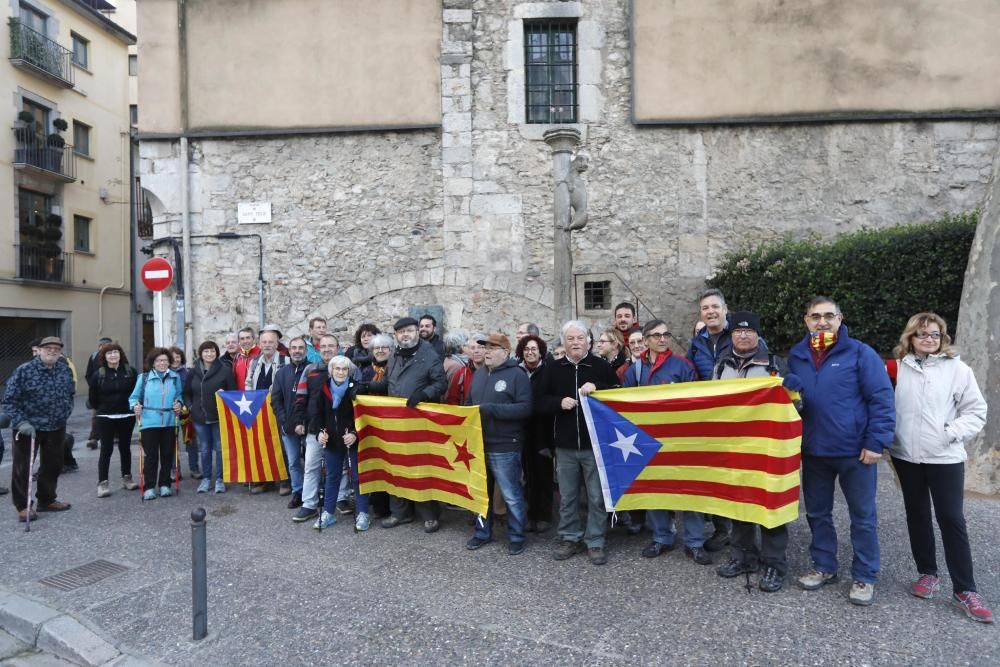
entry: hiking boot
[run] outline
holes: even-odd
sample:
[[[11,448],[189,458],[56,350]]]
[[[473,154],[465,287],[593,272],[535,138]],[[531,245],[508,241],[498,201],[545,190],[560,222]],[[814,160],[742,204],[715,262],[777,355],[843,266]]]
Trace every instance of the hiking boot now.
[[[159,497],[169,497],[173,495],[172,491],[171,491],[170,487],[166,486],[161,486],[159,489]]]
[[[849,599],[852,604],[863,606],[868,606],[872,604],[874,600],[874,592],[875,594],[874,584],[857,581],[854,581],[849,593]]]
[[[685,555],[696,563],[703,565],[712,564],[713,560],[711,556],[706,552],[704,548],[694,547],[689,547],[685,546],[684,551]]]
[[[304,522],[316,517],[318,514],[317,508],[310,508],[302,506],[296,514],[292,517],[292,521],[298,523]]]
[[[152,500],[157,497],[155,490],[151,488],[146,490],[143,494],[142,499],[143,501]]]
[[[18,511],[18,521],[23,523],[27,521],[28,517],[28,513],[27,509]],[[37,518],[37,514],[35,511],[31,511],[30,516],[30,521],[35,521]]]
[[[226,487],[224,482],[220,479],[215,482],[215,486],[214,490],[216,494],[226,493]]]
[[[364,512],[359,512],[356,517],[355,526],[355,530],[360,532],[367,531],[370,527],[370,519],[368,513]]]
[[[645,558],[654,558],[670,551],[674,550],[674,544],[669,545],[660,543],[653,541],[642,550],[641,556]]]
[[[822,572],[816,569],[813,569],[799,577],[797,581],[799,585],[802,589],[807,591],[816,590],[825,585],[835,583],[838,579],[837,573],[828,573]]]
[[[728,562],[718,567],[716,571],[718,576],[725,578],[733,578],[746,573],[756,573],[758,569],[757,564],[750,564],[735,558],[731,558]]]
[[[911,594],[917,597],[925,599],[931,599],[940,587],[940,578],[934,575],[922,574],[917,580],[911,583],[910,588]]]
[[[208,493],[211,488],[211,482],[208,478],[203,478],[199,484],[197,488],[197,493]]]
[[[47,505],[39,506],[37,509],[38,512],[60,512],[69,510],[71,508],[71,504],[55,500]]]
[[[982,599],[977,592],[970,591],[953,594],[952,603],[970,618],[975,621],[988,624],[993,623],[993,616],[991,611],[984,606]]]
[[[292,493],[292,489],[289,481],[282,481],[279,486],[279,490],[278,492],[279,496],[287,496]]]
[[[133,480],[131,475],[127,474],[122,476],[122,488],[125,490],[133,490],[137,489],[139,485],[135,482]]]
[[[586,549],[585,545],[579,542],[563,541],[553,555],[554,560],[561,561],[566,560],[579,553],[581,553]]]
[[[108,480],[103,481],[99,482],[97,490],[97,497],[102,498],[109,497],[111,494],[110,486]]]
[[[423,522],[423,529],[425,533],[430,534],[437,532],[440,528],[440,524],[438,520],[434,519],[430,519]]]
[[[784,576],[780,574],[776,568],[770,566],[766,567],[763,575],[758,582],[758,588],[764,592],[778,592],[783,586]]]
[[[301,493],[297,492],[291,493],[291,498],[287,504],[287,509],[295,509],[302,506],[302,500]]]
[[[484,546],[493,540],[488,539],[484,539],[473,536],[465,544],[465,549],[472,551],[477,550]]]
[[[524,541],[519,542],[512,542],[508,544],[508,555],[514,556],[519,555],[524,552],[526,547]]]
[[[327,529],[335,524],[337,520],[335,513],[330,513],[324,510],[320,516],[313,525],[313,529],[320,530]]]
[[[607,556],[603,547],[592,547],[588,549],[588,555],[590,562],[594,565],[603,565],[607,563]]]
[[[383,519],[379,524],[384,528],[392,528],[403,524],[410,523],[414,520],[412,516],[397,517],[391,515]]]
[[[709,552],[718,552],[725,548],[730,542],[730,534],[726,532],[717,531],[704,542],[704,549]]]
[[[338,514],[345,515],[351,514],[353,511],[351,505],[346,499],[336,502],[336,511]]]

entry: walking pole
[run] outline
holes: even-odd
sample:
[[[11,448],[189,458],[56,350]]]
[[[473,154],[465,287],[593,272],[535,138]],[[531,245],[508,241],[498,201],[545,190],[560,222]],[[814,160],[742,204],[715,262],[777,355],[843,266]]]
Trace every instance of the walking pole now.
[[[320,445],[320,449],[321,464],[320,475],[318,487],[318,504],[319,510],[318,525],[318,529],[321,535],[323,527],[323,516],[325,501],[325,479],[326,475],[325,462],[325,455],[323,451],[326,445]],[[325,433],[327,429],[323,429],[319,432]],[[318,444],[318,435],[317,442]]]
[[[141,414],[137,416],[137,426],[139,438],[139,461],[140,495],[141,503],[144,503],[144,494],[145,488],[144,481],[145,477],[144,472],[143,446],[141,432]]]
[[[179,453],[180,445],[181,447],[180,424],[180,420],[178,415],[175,415],[175,479],[175,495],[179,497],[180,487],[179,483],[181,476]]]
[[[27,488],[27,504],[25,518],[25,532],[30,532],[30,527],[32,507],[32,481],[35,456],[35,451],[36,443],[35,434],[30,437],[29,454],[29,465],[27,473],[28,477]]]
[[[348,471],[348,483],[349,489],[353,490],[354,486],[354,468],[351,463],[351,446],[347,446],[346,454]],[[358,533],[356,520],[357,514],[357,505],[358,499],[356,494],[355,499],[355,515],[354,532]],[[345,429],[345,435],[349,435],[349,429]],[[358,444],[356,439],[354,445]]]

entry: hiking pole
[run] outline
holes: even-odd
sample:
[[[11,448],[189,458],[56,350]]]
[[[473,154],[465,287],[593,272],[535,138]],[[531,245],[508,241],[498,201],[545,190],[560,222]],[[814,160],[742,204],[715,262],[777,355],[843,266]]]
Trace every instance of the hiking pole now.
[[[141,431],[141,414],[137,416],[137,426],[139,438],[139,466],[140,488],[140,495],[141,503],[144,503],[145,487],[144,480],[145,482],[143,450],[143,445]]]
[[[348,473],[348,486],[352,491],[354,487],[354,478],[355,470],[351,462],[351,448],[353,445],[348,445],[347,448],[346,454]],[[357,523],[357,503],[358,501],[357,494],[354,499],[355,503],[355,513],[354,532],[358,534]],[[345,436],[349,434],[349,429],[345,429]],[[354,445],[358,443],[356,439]]]
[[[181,445],[180,426],[180,420],[179,415],[175,415],[175,487],[175,495],[179,497],[181,473],[179,451]]]
[[[25,532],[30,532],[30,527],[32,508],[32,486],[33,472],[35,457],[36,439],[34,434],[30,437],[29,454],[29,465],[27,473],[28,477],[27,488],[27,504],[25,516]]]
[[[325,466],[325,452],[324,454],[325,445],[320,445],[320,474],[318,488],[318,504],[319,510],[318,525],[318,529],[321,535],[323,527],[323,515],[325,503],[325,480],[327,472]],[[326,429],[321,429],[320,433],[326,433]],[[317,436],[317,444],[318,442],[318,434]]]

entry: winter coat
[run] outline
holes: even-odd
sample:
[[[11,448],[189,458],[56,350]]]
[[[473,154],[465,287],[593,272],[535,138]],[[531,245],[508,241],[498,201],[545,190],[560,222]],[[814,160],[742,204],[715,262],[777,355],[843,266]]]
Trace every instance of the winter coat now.
[[[707,327],[698,332],[690,341],[686,358],[694,365],[699,380],[710,380],[715,366],[721,358],[729,353],[731,349],[731,333],[730,318],[727,314],[725,327],[713,344],[712,339]]]
[[[252,360],[249,367],[244,384],[242,388],[248,391],[257,389],[259,379],[264,370],[263,355],[259,355]],[[280,368],[286,365],[290,362],[288,357],[277,352],[275,353],[271,360],[271,384],[274,380],[274,377]]]
[[[255,345],[246,354],[241,348],[233,361],[232,368],[234,374],[235,386],[241,389],[245,387],[246,379],[249,373],[249,370],[255,358],[260,355],[260,348]]]
[[[425,340],[442,359],[445,356],[444,351],[444,345],[442,337],[436,332],[428,339]]]
[[[582,450],[591,450],[591,443],[582,408],[578,406],[570,410],[563,410],[561,406],[562,399],[567,397],[579,400],[578,390],[581,385],[592,382],[598,390],[614,388],[618,385],[618,378],[608,363],[593,353],[589,353],[575,364],[567,357],[545,363],[538,392],[534,397],[534,407],[538,414],[554,417],[553,430],[554,445],[559,448]]]
[[[939,354],[929,356],[920,364],[913,354],[908,354],[898,365],[895,399],[897,409],[895,436],[891,451],[892,456],[913,463],[953,464],[965,461],[967,457],[965,443],[981,431],[986,423],[987,404],[979,388],[972,370],[958,358]]]
[[[744,359],[738,357],[732,349],[720,359],[715,368],[710,379],[717,380],[744,378],[783,377],[788,375],[788,369],[787,362],[781,357],[770,353],[765,343],[761,340],[753,357],[744,363]]]
[[[401,354],[399,349],[389,358],[385,380],[371,383],[369,389],[372,394],[384,394],[395,397],[410,398],[419,394],[419,402],[439,402],[447,388],[446,378],[441,358],[427,342],[420,339],[414,354],[408,357]]]
[[[814,456],[837,457],[858,457],[863,448],[878,454],[891,445],[895,428],[895,406],[893,390],[883,362],[871,347],[850,337],[846,325],[841,324],[836,345],[828,351],[819,368],[815,365],[809,345],[809,335],[792,348],[788,362],[789,370],[802,380],[803,453]]]
[[[521,452],[525,442],[528,423],[532,410],[531,381],[519,366],[516,359],[510,358],[493,370],[488,369],[485,365],[476,370],[473,375],[466,405],[479,405],[485,450],[489,452]]]
[[[553,443],[553,425],[554,419],[552,415],[539,414],[535,408],[535,398],[539,393],[546,366],[549,362],[543,360],[534,370],[529,370],[522,360],[519,366],[524,373],[528,376],[531,384],[533,403],[532,415],[528,425],[528,438],[525,453],[532,452],[536,453],[546,450],[551,450]]]
[[[139,375],[135,368],[127,365],[120,365],[114,369],[107,366],[100,366],[87,378],[89,384],[88,401],[98,416],[130,414],[129,397],[137,382]]]
[[[66,422],[72,411],[75,389],[73,374],[68,365],[58,362],[50,369],[37,357],[16,368],[6,382],[2,403],[3,411],[9,416],[14,429],[26,422],[32,425],[37,431],[55,431],[65,427]]]
[[[192,421],[198,424],[212,424],[220,422],[217,410],[216,392],[221,391],[228,391],[237,390],[230,366],[220,361],[214,362],[206,372],[202,362],[198,361],[189,372],[183,386],[183,392],[184,404],[188,406]]]
[[[309,434],[318,435],[321,430],[325,429],[330,437],[325,449],[336,452],[343,452],[347,450],[342,437],[346,433],[356,433],[353,402],[359,385],[353,380],[348,379],[348,388],[339,405],[335,410],[332,406],[332,393],[330,389],[330,376],[325,370],[310,374],[308,381],[309,386],[306,429]]]
[[[149,428],[173,428],[178,424],[173,409],[174,402],[183,402],[183,388],[178,374],[172,370],[168,370],[162,378],[155,370],[151,370],[140,376],[129,398],[129,406],[132,410],[135,405],[141,403],[143,407],[140,422],[140,431]]]
[[[275,372],[270,391],[272,408],[279,426],[285,434],[293,434],[296,426],[300,423],[296,419],[295,402],[296,388],[307,365],[307,359],[297,364],[290,362],[280,368]]]
[[[633,364],[623,376],[623,386],[628,387],[667,384],[694,381],[698,379],[695,369],[689,360],[675,355],[668,349],[658,356],[655,363],[650,363],[648,352],[644,353],[640,364]]]

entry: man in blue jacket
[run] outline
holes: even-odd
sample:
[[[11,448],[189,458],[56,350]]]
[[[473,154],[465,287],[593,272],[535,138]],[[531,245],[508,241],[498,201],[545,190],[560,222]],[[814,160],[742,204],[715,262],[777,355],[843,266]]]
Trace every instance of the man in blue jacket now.
[[[802,488],[808,522],[812,533],[810,553],[815,568],[798,579],[804,590],[815,590],[838,579],[837,538],[832,515],[837,477],[849,509],[853,554],[850,602],[868,606],[874,601],[874,588],[880,565],[876,509],[877,464],[884,449],[892,444],[895,427],[894,393],[882,360],[871,347],[849,336],[840,309],[832,299],[818,295],[807,306],[805,319],[809,334],[791,350],[789,369],[800,378],[803,401]]]
[[[515,359],[510,357],[510,341],[505,334],[495,333],[480,338],[477,342],[485,348],[484,363],[473,375],[467,405],[479,405],[487,466],[487,489],[491,491],[496,480],[507,508],[508,553],[513,556],[522,553],[525,547],[524,527],[526,520],[527,505],[521,483],[522,470],[521,455],[525,440],[527,423],[532,411],[531,381]],[[492,540],[493,507],[491,503],[484,521],[477,523],[473,537],[466,542],[466,549],[477,550]]]

